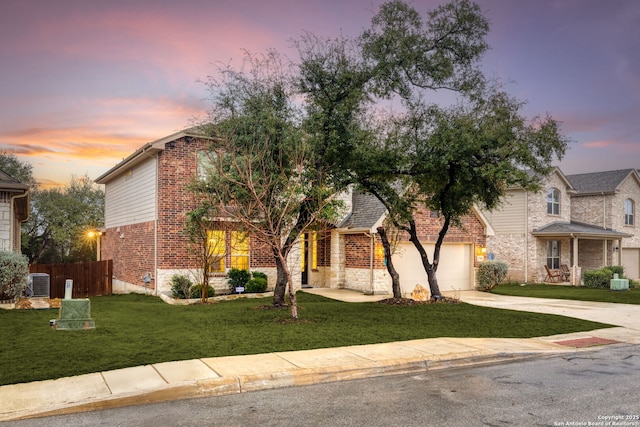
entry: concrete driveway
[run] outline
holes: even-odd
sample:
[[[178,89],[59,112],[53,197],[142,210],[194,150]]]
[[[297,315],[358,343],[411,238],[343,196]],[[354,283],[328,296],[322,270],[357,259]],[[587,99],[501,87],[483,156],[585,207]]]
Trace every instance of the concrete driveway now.
[[[560,315],[620,326],[638,331],[640,337],[640,305],[582,301],[558,299],[537,298],[508,296],[476,291],[457,291],[455,296],[465,303],[483,306],[505,309]]]

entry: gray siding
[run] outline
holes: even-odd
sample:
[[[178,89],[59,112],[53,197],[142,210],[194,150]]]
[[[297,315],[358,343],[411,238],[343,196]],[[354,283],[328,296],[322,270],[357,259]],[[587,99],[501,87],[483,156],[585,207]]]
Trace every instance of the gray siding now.
[[[105,227],[110,228],[155,220],[157,211],[156,201],[157,185],[157,158],[153,157],[133,167],[105,185]]]
[[[514,190],[508,192],[502,204],[496,209],[489,212],[483,211],[483,213],[494,229],[496,234],[517,234],[526,232],[526,199],[524,191]]]

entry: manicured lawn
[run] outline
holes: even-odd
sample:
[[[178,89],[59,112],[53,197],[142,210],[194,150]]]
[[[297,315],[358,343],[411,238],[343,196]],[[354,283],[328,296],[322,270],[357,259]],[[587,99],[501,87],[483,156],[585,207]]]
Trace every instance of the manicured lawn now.
[[[411,306],[391,306],[374,303],[345,303],[299,292],[300,322],[288,322],[289,310],[257,309],[260,305],[270,305],[271,299],[237,300],[208,305],[180,306],[167,305],[156,297],[137,295],[116,295],[91,299],[92,316],[97,329],[86,331],[54,331],[49,326],[49,320],[58,318],[58,310],[0,310],[0,385],[41,380],[174,360],[354,345],[436,337],[534,337],[609,327],[602,324],[558,316],[495,309],[464,304],[438,304]]]
[[[517,284],[506,284],[497,286],[491,292],[496,294],[517,296],[547,298],[566,299],[588,301],[593,301],[632,304],[640,304],[640,289],[630,289],[627,291],[613,291],[609,289],[596,289],[581,287],[536,284],[532,285],[521,286]]]

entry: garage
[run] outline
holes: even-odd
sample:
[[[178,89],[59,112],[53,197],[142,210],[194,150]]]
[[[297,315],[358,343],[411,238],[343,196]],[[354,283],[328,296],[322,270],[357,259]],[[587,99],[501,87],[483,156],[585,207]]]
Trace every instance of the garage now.
[[[624,269],[624,273],[625,277],[636,280],[640,279],[640,248],[622,248],[621,257],[621,262]]]
[[[440,263],[436,274],[441,291],[469,290],[473,288],[473,244],[443,244],[441,248]],[[393,262],[400,276],[400,283],[404,294],[411,293],[418,283],[428,289],[428,281],[418,252],[412,243],[401,243],[393,256]],[[423,244],[431,262],[434,248],[434,244]]]

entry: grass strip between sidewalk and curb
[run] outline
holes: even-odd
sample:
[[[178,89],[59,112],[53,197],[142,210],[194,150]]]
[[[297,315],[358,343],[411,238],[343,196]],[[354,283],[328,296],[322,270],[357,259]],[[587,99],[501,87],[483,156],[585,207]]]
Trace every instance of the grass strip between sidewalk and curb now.
[[[405,306],[392,306],[376,303],[348,303],[300,292],[298,298],[300,320],[291,322],[289,309],[262,309],[272,303],[270,298],[245,299],[202,305],[178,306],[165,304],[160,298],[133,294],[91,298],[91,314],[96,324],[96,330],[58,331],[49,328],[49,320],[57,318],[59,310],[0,310],[0,385],[51,379],[162,362],[234,355],[254,354],[357,345],[440,337],[523,338],[564,334],[610,327],[604,324],[560,316],[497,309],[466,304],[429,304]]]

